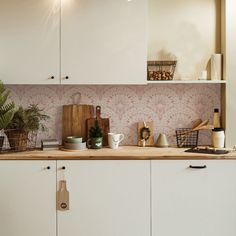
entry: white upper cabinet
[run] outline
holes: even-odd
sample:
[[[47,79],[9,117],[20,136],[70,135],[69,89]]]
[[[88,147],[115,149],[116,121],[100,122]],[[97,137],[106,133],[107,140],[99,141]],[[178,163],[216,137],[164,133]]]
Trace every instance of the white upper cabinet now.
[[[146,84],[147,41],[147,0],[62,0],[61,37],[61,75],[63,84]]]
[[[60,10],[60,0],[2,0],[0,3],[0,80],[7,84],[59,84],[59,24],[60,20],[59,16]]]

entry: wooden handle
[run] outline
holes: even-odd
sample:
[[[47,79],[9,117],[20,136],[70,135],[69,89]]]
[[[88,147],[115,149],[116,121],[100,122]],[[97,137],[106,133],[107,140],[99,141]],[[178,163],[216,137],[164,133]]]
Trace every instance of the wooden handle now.
[[[198,126],[191,130],[194,131],[198,130],[202,127],[208,125],[209,121],[210,120],[206,120],[204,121],[198,125]]]
[[[76,93],[71,96],[73,104],[80,104],[81,98],[81,93],[78,92]]]
[[[96,118],[99,119],[101,118],[101,106],[96,106]]]

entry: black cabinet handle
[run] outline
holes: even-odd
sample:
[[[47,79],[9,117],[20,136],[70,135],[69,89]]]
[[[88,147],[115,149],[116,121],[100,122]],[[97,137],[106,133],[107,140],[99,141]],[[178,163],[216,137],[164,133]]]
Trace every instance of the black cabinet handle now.
[[[51,79],[54,79],[56,77],[52,76],[51,75]]]
[[[60,169],[65,170],[67,168],[64,166]]]
[[[64,78],[68,80],[69,78],[69,76],[67,76]]]
[[[204,169],[208,167],[206,165],[200,166],[196,166],[190,165],[189,168],[194,169]]]
[[[49,170],[52,168],[49,166],[47,166],[46,169]]]

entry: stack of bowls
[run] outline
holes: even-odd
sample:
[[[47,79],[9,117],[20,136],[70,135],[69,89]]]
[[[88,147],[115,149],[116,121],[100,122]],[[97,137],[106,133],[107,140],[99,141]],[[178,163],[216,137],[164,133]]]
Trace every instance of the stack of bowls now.
[[[65,143],[64,144],[64,148],[70,150],[82,150],[86,149],[86,142],[83,142],[83,138],[78,136],[68,136],[66,139]]]

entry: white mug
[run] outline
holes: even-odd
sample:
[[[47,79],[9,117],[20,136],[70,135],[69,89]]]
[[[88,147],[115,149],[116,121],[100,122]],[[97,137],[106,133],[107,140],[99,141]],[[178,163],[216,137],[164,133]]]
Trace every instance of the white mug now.
[[[108,141],[109,147],[113,149],[117,149],[119,147],[119,143],[124,139],[124,134],[118,134],[112,133],[108,133]]]

